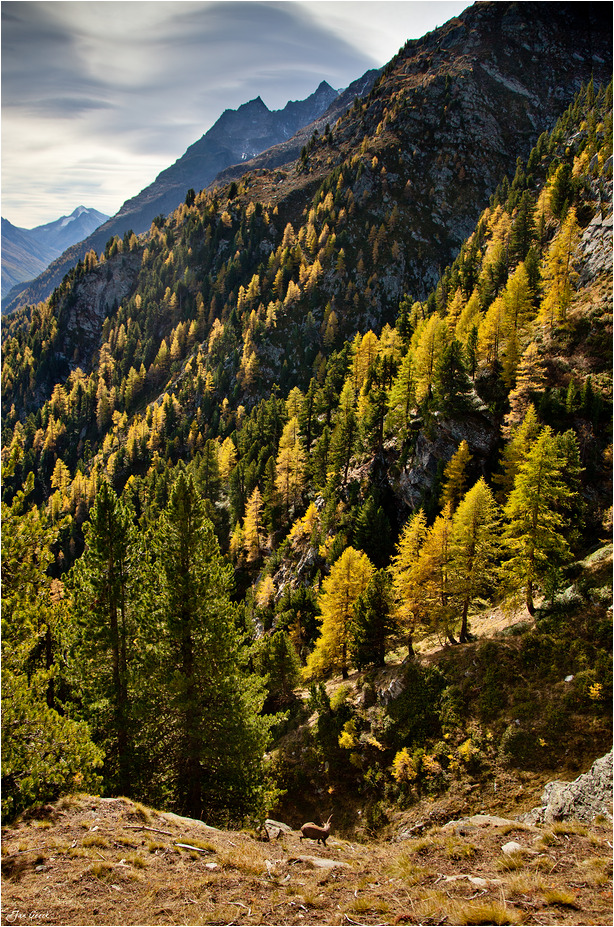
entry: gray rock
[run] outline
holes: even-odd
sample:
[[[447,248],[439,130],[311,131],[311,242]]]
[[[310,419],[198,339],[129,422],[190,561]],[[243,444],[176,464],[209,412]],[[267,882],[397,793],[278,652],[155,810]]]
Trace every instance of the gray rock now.
[[[449,821],[443,826],[446,828],[471,827],[504,826],[513,827],[517,825],[517,822],[510,819],[488,814],[476,814],[463,819]]]
[[[273,828],[277,828],[283,833],[292,833],[293,831],[291,827],[284,823],[271,819],[265,819],[265,826]]]
[[[509,856],[514,856],[515,854],[524,852],[524,849],[522,845],[515,841],[510,841],[502,845],[501,849],[504,855]]]
[[[571,782],[555,780],[547,784],[541,797],[541,805],[520,816],[518,820],[528,823],[551,823],[555,821],[573,819],[590,824],[597,816],[602,816],[612,821],[613,756],[611,752],[595,761],[590,770]]]
[[[336,868],[350,868],[350,866],[345,862],[328,858],[311,856],[299,856],[288,860],[289,863],[301,863],[308,866],[310,868],[317,868],[330,870]]]

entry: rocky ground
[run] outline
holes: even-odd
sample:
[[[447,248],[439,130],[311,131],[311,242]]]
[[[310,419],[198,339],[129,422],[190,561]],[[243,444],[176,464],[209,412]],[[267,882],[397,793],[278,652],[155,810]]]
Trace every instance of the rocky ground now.
[[[399,821],[392,838],[363,843],[331,835],[325,847],[308,840],[301,841],[298,833],[276,823],[268,824],[269,841],[254,833],[215,830],[197,821],[154,811],[123,798],[109,799],[79,795],[51,804],[4,829],[2,852],[2,923],[15,925],[149,925],[214,924],[221,925],[548,924],[603,925],[612,923],[612,830],[606,816],[588,824],[564,821],[538,826],[484,814],[432,826],[427,820],[403,831]]]

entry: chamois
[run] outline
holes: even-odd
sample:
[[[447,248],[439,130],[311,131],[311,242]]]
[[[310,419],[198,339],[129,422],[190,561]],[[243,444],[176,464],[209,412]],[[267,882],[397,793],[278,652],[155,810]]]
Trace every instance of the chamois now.
[[[326,846],[326,841],[330,832],[330,823],[333,815],[331,815],[324,826],[319,826],[311,822],[303,824],[301,828],[300,840],[302,841],[304,838],[308,838],[316,840],[318,844],[321,843]]]

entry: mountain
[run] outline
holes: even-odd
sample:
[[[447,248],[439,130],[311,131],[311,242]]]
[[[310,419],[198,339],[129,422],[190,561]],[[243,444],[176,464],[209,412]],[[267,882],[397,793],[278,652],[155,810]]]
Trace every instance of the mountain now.
[[[361,105],[352,107],[334,128],[332,139],[310,137],[308,159],[296,169],[276,147],[240,167],[243,175],[249,177],[250,197],[271,200],[290,221],[298,220],[301,201],[329,176],[332,167],[351,160],[362,138],[375,138],[373,148],[379,167],[362,167],[356,208],[366,205],[371,223],[381,224],[389,210],[388,203],[395,199],[401,216],[395,234],[402,246],[402,260],[389,269],[386,286],[377,295],[377,317],[385,304],[395,304],[406,291],[422,298],[436,283],[442,268],[455,256],[485,203],[504,175],[513,180],[518,158],[526,158],[542,131],[549,130],[585,80],[609,81],[613,29],[602,5],[527,3],[478,3],[422,39],[409,41],[387,66]],[[235,167],[219,175],[226,182],[239,176]],[[274,183],[262,169],[278,167]],[[344,179],[353,172],[343,167]]]
[[[37,302],[47,297],[69,269],[91,249],[100,254],[109,239],[116,235],[122,236],[130,230],[138,234],[149,229],[152,220],[159,215],[167,216],[184,198],[188,189],[200,190],[208,185],[224,167],[250,159],[256,154],[293,136],[298,129],[320,116],[340,95],[323,80],[314,93],[302,101],[289,101],[282,110],[270,111],[259,96],[235,110],[226,110],[212,127],[171,166],[159,174],[155,181],[134,197],[125,202],[117,214],[106,222],[93,234],[87,233],[66,243],[54,257],[58,257],[65,248],[78,242],[78,247],[73,247],[33,284],[14,293],[3,304],[3,313],[27,302]]]
[[[2,217],[2,238],[1,242],[2,260],[2,299],[6,296],[14,286],[37,277],[57,258],[69,247],[87,237],[109,218],[95,209],[79,206],[68,216],[64,216],[57,220],[29,229],[17,227]]]
[[[307,140],[293,161],[262,167],[188,198],[141,237],[116,237],[72,268],[47,302],[18,309],[2,325],[3,657],[7,770],[2,795],[8,817],[76,790],[125,797],[222,827],[271,815],[294,826],[334,816],[331,841],[313,851],[334,858],[336,837],[408,841],[393,870],[387,911],[399,920],[397,875],[411,889],[414,921],[514,923],[564,907],[577,922],[598,921],[612,859],[594,857],[605,836],[573,823],[575,865],[564,869],[568,834],[559,821],[540,836],[520,825],[502,856],[492,820],[459,821],[467,812],[528,813],[548,781],[575,778],[612,744],[612,138],[611,19],[602,5],[482,3],[396,55],[364,98]],[[478,864],[482,899],[466,911],[466,885],[433,896],[433,873],[456,875],[452,861]],[[116,878],[108,832],[83,845],[87,879]],[[525,840],[525,862],[550,854],[562,861],[555,892],[533,871],[520,885],[517,853]],[[39,873],[10,851],[5,874],[35,892]],[[374,896],[353,897],[350,919],[386,919]],[[217,860],[254,875],[253,853]],[[285,872],[283,836],[265,870]],[[200,920],[237,917],[208,906]],[[269,904],[255,915],[280,918]]]

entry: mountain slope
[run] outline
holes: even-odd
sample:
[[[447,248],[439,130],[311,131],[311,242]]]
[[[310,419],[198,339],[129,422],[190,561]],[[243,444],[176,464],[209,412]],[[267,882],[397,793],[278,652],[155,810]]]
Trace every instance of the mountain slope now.
[[[85,238],[106,221],[109,217],[96,210],[79,206],[69,215],[29,230],[13,226],[8,220],[2,218],[2,299],[8,294],[12,287],[24,282],[32,280],[43,272],[50,263],[58,257],[69,247]]]
[[[301,127],[317,118],[340,95],[323,80],[314,93],[302,101],[289,101],[282,110],[270,111],[259,97],[233,110],[226,110],[212,127],[171,166],[159,174],[155,181],[134,197],[125,202],[117,214],[107,221],[93,234],[86,233],[63,246],[55,257],[61,256],[43,276],[27,288],[10,295],[3,305],[3,312],[8,312],[26,302],[37,302],[47,297],[69,269],[91,249],[100,254],[109,239],[116,235],[123,236],[129,229],[138,234],[148,229],[155,216],[168,214],[183,200],[189,187],[198,190],[208,185],[221,170],[231,164],[243,161],[281,141],[289,138]],[[78,243],[65,254],[61,253],[67,246]]]
[[[364,208],[369,224],[385,223],[393,200],[401,213],[394,235],[402,245],[403,259],[389,269],[385,290],[378,295],[375,319],[387,301],[397,302],[406,291],[421,299],[436,283],[443,266],[452,260],[502,177],[514,178],[517,158],[525,159],[540,133],[551,128],[584,81],[608,82],[610,75],[612,24],[602,5],[479,3],[420,40],[410,41],[389,64],[364,103],[350,111],[334,128],[332,139],[314,139],[305,163],[287,166],[288,176],[277,175],[274,183],[256,169],[250,176],[249,197],[279,204],[284,216],[295,223],[300,216],[298,190],[308,197],[331,172],[331,166],[343,166],[344,182],[357,174],[349,165],[363,139],[375,161],[363,159],[355,206]]]
[[[214,829],[200,821],[156,811],[125,798],[103,798],[81,794],[46,805],[6,828],[3,840],[3,907],[8,921],[38,922],[43,904],[45,917],[53,924],[130,924],[233,923],[256,919],[259,924],[331,925],[342,921],[351,924],[495,923],[514,924],[536,920],[550,924],[606,923],[611,914],[608,871],[610,830],[605,822],[586,826],[559,823],[557,827],[530,827],[502,817],[479,815],[464,821],[451,821],[454,811],[432,803],[427,808],[432,820],[438,812],[448,827],[428,825],[393,841],[364,835],[345,840],[334,831],[325,848],[299,839],[298,831],[272,821],[267,828],[272,838],[263,842],[253,833]],[[522,848],[523,864],[501,851],[514,840]],[[466,796],[462,811],[464,819],[477,799]],[[520,783],[519,793],[534,788]]]
[[[405,812],[410,828],[442,823],[474,800],[479,809],[523,807],[528,791],[554,775],[580,772],[611,746],[611,547],[590,553],[611,535],[612,388],[612,88],[588,84],[485,203],[454,259],[422,301],[396,292],[414,278],[408,259],[420,233],[426,256],[445,255],[440,239],[430,239],[441,203],[461,202],[480,185],[451,172],[426,214],[412,213],[411,158],[399,159],[416,75],[404,86],[400,55],[370,96],[330,130],[309,141],[296,164],[274,171],[250,172],[235,185],[202,192],[142,238],[110,241],[102,259],[89,254],[45,304],[17,312],[3,328],[3,491],[7,552],[4,649],[18,692],[40,678],[38,716],[60,724],[49,712],[49,700],[91,724],[70,755],[110,745],[104,788],[112,791],[115,747],[130,759],[135,796],[153,806],[187,810],[167,787],[177,753],[159,747],[173,723],[163,692],[168,679],[165,634],[177,624],[159,554],[177,479],[190,482],[234,574],[236,617],[256,672],[268,680],[264,713],[289,712],[277,725],[271,768],[290,821],[335,813],[336,827],[376,832]],[[100,693],[110,693],[110,648],[86,633],[79,644],[78,622],[99,605],[105,570],[93,586],[90,555],[63,586],[64,572],[106,531],[99,520],[85,527],[94,500],[112,497],[119,496],[117,514],[144,543],[136,555],[124,559],[129,597],[126,654],[132,685],[120,695],[137,742],[122,747]],[[408,875],[427,893],[434,874],[415,870],[423,853],[439,879],[453,855],[492,867],[494,842],[480,856],[469,831],[469,842],[417,842]],[[25,724],[10,726],[15,738],[14,773],[2,795],[33,802],[29,758],[38,749]],[[39,794],[45,801],[80,781],[65,761],[56,780],[41,770]],[[517,615],[513,627],[485,641],[475,635],[506,607]],[[524,901],[510,911],[470,912],[464,920],[527,919]],[[540,54],[551,56],[563,18],[535,23],[535,35],[551,35]],[[466,531],[479,496],[488,531],[475,536],[476,558]],[[595,897],[556,894],[568,922]],[[461,920],[437,898],[413,918]],[[506,87],[506,100],[525,137],[521,94]],[[471,40],[487,47],[489,17],[481,16]],[[77,666],[101,668],[101,685],[88,684]],[[446,166],[422,155],[431,180]],[[497,123],[494,150],[513,132]],[[511,881],[521,897],[539,886]],[[501,12],[501,22],[516,22],[512,3]],[[340,572],[359,562],[358,583]],[[468,78],[467,112],[471,112],[474,82]],[[430,109],[423,124],[426,141],[432,128]]]

